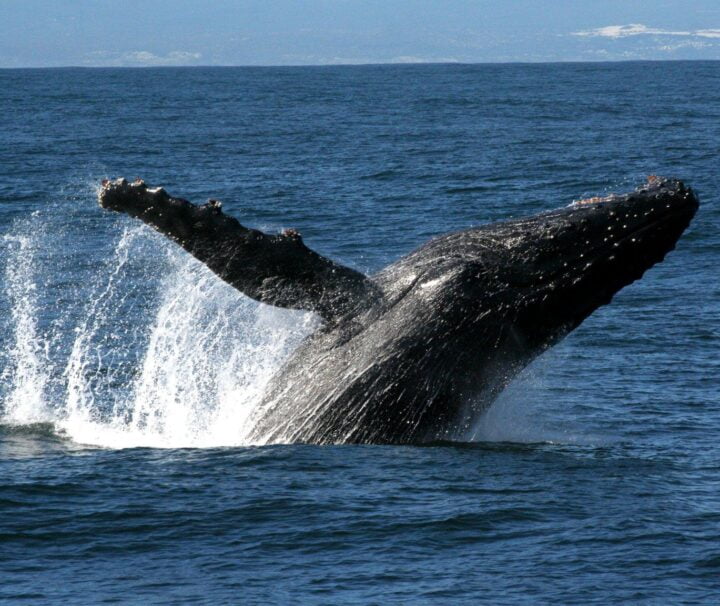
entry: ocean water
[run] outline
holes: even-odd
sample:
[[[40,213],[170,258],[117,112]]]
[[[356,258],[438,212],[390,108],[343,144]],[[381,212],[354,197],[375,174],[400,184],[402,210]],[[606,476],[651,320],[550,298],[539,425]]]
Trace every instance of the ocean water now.
[[[241,603],[246,604],[523,604],[552,603],[717,604],[720,594],[720,217],[717,180],[720,151],[720,62],[661,62],[609,64],[376,66],[359,67],[0,70],[0,601],[33,604]],[[309,246],[354,268],[372,273],[442,232],[563,206],[580,197],[632,189],[650,173],[683,178],[696,189],[703,206],[675,251],[524,372],[477,423],[472,442],[421,446],[325,446],[248,443],[253,408],[286,356],[319,324],[313,315],[254,304],[147,227],[96,207],[97,184],[104,177],[140,177],[197,202],[216,196],[242,223],[268,231],[297,227]]]

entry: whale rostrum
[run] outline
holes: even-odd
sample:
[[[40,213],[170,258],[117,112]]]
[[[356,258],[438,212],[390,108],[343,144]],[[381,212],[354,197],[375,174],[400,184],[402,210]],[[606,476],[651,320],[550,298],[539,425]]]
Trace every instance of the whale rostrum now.
[[[520,369],[574,328],[672,250],[699,207],[696,195],[679,180],[652,176],[633,192],[580,200],[557,210],[439,236],[371,277],[345,267],[309,249],[294,229],[273,236],[244,226],[224,212],[216,199],[200,206],[172,196],[161,188],[150,188],[142,181],[104,180],[99,195],[100,206],[137,217],[170,238],[245,295],[273,306],[314,311],[324,319],[323,325],[300,345],[271,381],[255,416],[253,442],[365,443],[409,443],[461,439]]]

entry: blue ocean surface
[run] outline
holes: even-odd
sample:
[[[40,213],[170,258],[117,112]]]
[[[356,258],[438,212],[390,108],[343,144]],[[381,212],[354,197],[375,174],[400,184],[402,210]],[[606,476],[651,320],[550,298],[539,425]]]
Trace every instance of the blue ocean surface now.
[[[539,604],[717,604],[720,599],[720,223],[718,184],[720,148],[720,61],[598,64],[358,66],[349,67],[0,70],[0,602],[34,604]],[[102,177],[138,177],[196,202],[219,197],[227,213],[264,232],[296,227],[309,247],[361,271],[374,272],[438,234],[567,205],[577,198],[630,190],[651,174],[683,178],[700,195],[701,210],[673,253],[523,372],[479,420],[470,442],[414,446],[322,446],[248,443],[253,412],[274,372],[319,322],[312,314],[263,306],[241,295],[171,243],[138,222],[97,208],[97,188]]]

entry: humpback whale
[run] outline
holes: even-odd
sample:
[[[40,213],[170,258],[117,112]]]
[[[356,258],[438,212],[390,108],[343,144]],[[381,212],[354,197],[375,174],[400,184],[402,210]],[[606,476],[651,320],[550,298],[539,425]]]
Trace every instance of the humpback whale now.
[[[255,442],[356,443],[415,443],[460,439],[515,375],[534,358],[582,323],[595,309],[610,302],[614,294],[637,279],[672,250],[698,209],[698,198],[680,180],[652,177],[632,192],[577,201],[564,208],[439,236],[372,276],[347,268],[309,249],[295,230],[270,235],[245,226],[225,213],[216,199],[199,206],[140,181],[103,180],[98,196],[100,206],[139,218],[181,246],[231,285],[252,299],[279,307],[315,311],[323,320],[322,326],[297,348],[271,381],[256,414],[252,438]]]

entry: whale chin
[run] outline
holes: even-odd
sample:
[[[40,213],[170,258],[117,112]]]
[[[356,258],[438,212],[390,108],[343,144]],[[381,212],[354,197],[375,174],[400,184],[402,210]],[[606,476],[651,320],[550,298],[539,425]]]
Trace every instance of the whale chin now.
[[[310,310],[320,315],[326,322],[298,348],[269,384],[252,437],[255,442],[312,442],[412,443],[460,438],[521,368],[573,329],[627,285],[636,280],[671,251],[699,208],[696,194],[679,180],[654,177],[632,192],[579,200],[558,210],[439,236],[371,277],[347,268],[308,249],[295,229],[272,235],[248,228],[224,213],[217,199],[198,206],[138,180],[131,183],[123,179],[102,182],[98,197],[100,206],[136,217],[158,230],[208,266],[219,277],[253,299],[280,307]]]

